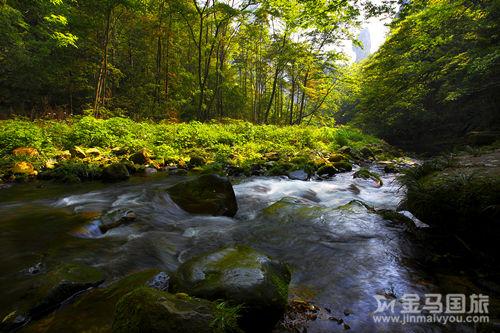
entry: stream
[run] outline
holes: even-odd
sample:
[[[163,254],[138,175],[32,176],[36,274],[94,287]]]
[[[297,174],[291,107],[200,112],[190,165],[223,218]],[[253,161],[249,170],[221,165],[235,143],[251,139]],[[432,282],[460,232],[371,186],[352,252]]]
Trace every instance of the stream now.
[[[439,291],[419,264],[419,250],[403,225],[386,220],[364,206],[360,202],[378,209],[396,209],[405,192],[396,180],[395,175],[382,173],[383,186],[379,187],[371,180],[353,179],[352,172],[340,174],[329,180],[317,181],[290,180],[286,177],[252,177],[233,181],[239,209],[235,218],[190,215],[175,205],[163,189],[187,177],[158,175],[153,177],[135,178],[129,182],[110,185],[96,183],[72,185],[57,185],[48,183],[24,184],[0,190],[0,316],[6,316],[10,305],[24,294],[30,283],[26,271],[40,263],[45,264],[76,261],[97,267],[105,273],[107,283],[139,270],[155,267],[171,273],[180,264],[193,256],[231,244],[246,244],[272,257],[290,264],[292,272],[289,298],[298,297],[309,300],[343,320],[353,332],[473,332],[466,327],[423,324],[375,323],[372,316],[377,307],[376,295],[398,299],[404,294],[414,293],[419,295]],[[103,235],[97,226],[97,218],[105,212],[121,208],[132,209],[137,216],[136,222],[110,230]],[[347,329],[331,319],[318,319],[308,323],[307,332],[340,332]],[[67,332],[71,332],[71,323],[67,322]]]

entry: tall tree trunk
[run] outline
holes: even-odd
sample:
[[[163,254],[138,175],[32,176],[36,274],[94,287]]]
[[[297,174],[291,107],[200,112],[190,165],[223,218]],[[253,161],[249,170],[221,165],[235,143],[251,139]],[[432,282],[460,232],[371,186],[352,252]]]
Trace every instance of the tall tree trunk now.
[[[289,113],[289,124],[292,125],[293,125],[293,116],[294,104],[295,96],[296,82],[295,77],[292,73],[292,78],[291,95],[291,99]]]
[[[103,105],[104,103],[105,86],[107,74],[108,58],[108,51],[109,37],[110,27],[112,12],[112,8],[109,8],[106,15],[106,23],[103,42],[102,47],[102,58],[97,81],[95,92],[94,109],[94,113],[97,118],[99,115],[99,107]]]
[[[303,93],[302,93],[300,105],[299,110],[299,115],[297,121],[296,119],[296,124],[300,124],[302,120],[305,103],[306,90],[308,81],[309,70],[307,70],[304,76],[303,87]]]

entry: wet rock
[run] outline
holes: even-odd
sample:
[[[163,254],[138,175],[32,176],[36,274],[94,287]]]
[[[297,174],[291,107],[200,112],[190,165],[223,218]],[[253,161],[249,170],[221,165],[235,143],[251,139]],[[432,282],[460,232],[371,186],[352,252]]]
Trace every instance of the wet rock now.
[[[403,225],[406,229],[408,231],[414,233],[418,230],[413,220],[405,215],[393,210],[385,209],[378,209],[380,210],[376,210],[376,213],[386,220],[389,220],[395,223]]]
[[[39,319],[57,309],[63,303],[72,297],[92,287],[96,287],[104,281],[103,274],[95,268],[74,263],[69,263],[61,265],[53,270],[47,269],[47,272],[34,275],[31,287],[27,290],[25,295],[19,301],[13,300],[13,311],[2,321],[2,325],[15,329],[24,325],[27,321]]]
[[[37,172],[34,168],[34,167],[31,163],[22,161],[24,162],[16,162],[12,168],[12,172],[15,174],[28,175],[35,175],[38,173]]]
[[[133,222],[136,218],[136,214],[132,210],[124,209],[118,209],[107,213],[101,217],[101,223],[99,226],[100,232],[105,233],[111,229],[118,227],[126,223]]]
[[[149,167],[148,167],[144,169],[144,174],[147,176],[152,175],[157,173],[157,169]]]
[[[165,292],[146,287],[141,287],[127,294],[117,302],[112,332],[117,333],[139,333],[143,332],[156,333],[199,332],[225,332],[237,330],[236,314],[231,311],[227,311],[213,302],[190,297],[184,294],[175,295]]]
[[[353,178],[359,178],[367,180],[370,179],[374,181],[378,187],[382,186],[383,184],[382,180],[378,174],[369,170],[365,168],[361,168],[353,174]]]
[[[109,182],[123,181],[129,179],[130,175],[126,165],[125,165],[121,163],[114,163],[104,168],[102,176],[103,180]]]
[[[10,332],[18,330],[19,328],[23,326],[28,322],[28,317],[27,319],[24,315],[20,314],[16,311],[13,311],[4,317],[0,323],[0,332]]]
[[[348,188],[348,190],[352,192],[353,194],[358,195],[360,194],[361,190],[354,184],[350,184]]]
[[[141,150],[135,153],[130,156],[129,160],[136,164],[142,165],[150,163],[150,156],[149,152],[145,149],[141,149]]]
[[[36,275],[42,273],[44,270],[44,266],[42,262],[39,262],[34,265],[30,267],[25,270],[26,274],[31,275]]]
[[[317,170],[317,174],[320,176],[326,176],[330,177],[333,176],[339,172],[333,165],[324,165]]]
[[[300,180],[305,181],[309,179],[309,174],[307,173],[303,170],[297,170],[288,173],[288,177],[293,180]]]
[[[182,176],[184,176],[188,174],[188,171],[184,169],[175,167],[171,168],[168,168],[167,170],[169,175]]]
[[[195,214],[202,214],[230,216],[231,217],[235,215],[238,209],[235,194],[232,185],[228,179],[214,174],[200,176],[194,179],[181,182],[167,189],[167,191],[174,202],[187,212]]]
[[[87,156],[85,152],[81,147],[76,146],[70,150],[70,153],[72,157],[82,158],[86,158],[86,156]]]
[[[290,272],[287,266],[251,249],[245,246],[236,246],[227,248],[193,258],[181,265],[171,280],[171,291],[178,292],[185,292],[191,295],[211,300],[224,300],[233,305],[243,305],[241,321],[241,326],[249,331],[255,331],[259,329],[270,329],[281,317],[286,307],[288,295],[288,285],[290,281]]]
[[[111,332],[116,303],[126,294],[138,288],[142,287],[158,273],[158,270],[151,269],[131,274],[111,284],[104,287],[94,288],[80,295],[75,302],[69,302],[45,320],[34,321],[30,323],[30,331],[35,332]]]
[[[38,150],[36,148],[28,147],[20,147],[13,150],[12,153],[15,156],[28,156],[32,157],[40,155],[39,154]]]
[[[170,278],[168,274],[164,272],[160,272],[147,282],[147,286],[155,289],[163,291],[167,291],[169,287]]]

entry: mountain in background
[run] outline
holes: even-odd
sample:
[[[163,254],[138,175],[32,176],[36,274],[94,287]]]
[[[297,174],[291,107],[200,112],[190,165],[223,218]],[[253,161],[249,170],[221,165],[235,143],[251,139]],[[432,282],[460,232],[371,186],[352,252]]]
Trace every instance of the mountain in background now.
[[[359,62],[364,59],[368,57],[370,55],[371,45],[371,38],[370,31],[368,27],[364,27],[366,28],[362,29],[358,37],[358,39],[363,47],[359,47],[355,45],[351,46],[356,56],[355,62]]]

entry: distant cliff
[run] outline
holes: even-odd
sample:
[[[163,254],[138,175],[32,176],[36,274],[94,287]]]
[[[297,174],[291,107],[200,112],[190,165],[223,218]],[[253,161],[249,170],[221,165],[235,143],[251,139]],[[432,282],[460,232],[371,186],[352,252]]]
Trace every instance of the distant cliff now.
[[[355,45],[354,44],[352,48],[356,55],[356,57],[355,62],[359,62],[364,59],[370,54],[371,44],[371,38],[369,29],[367,27],[363,29],[362,29],[358,37],[358,39],[361,43],[362,44],[362,48],[359,47]]]

